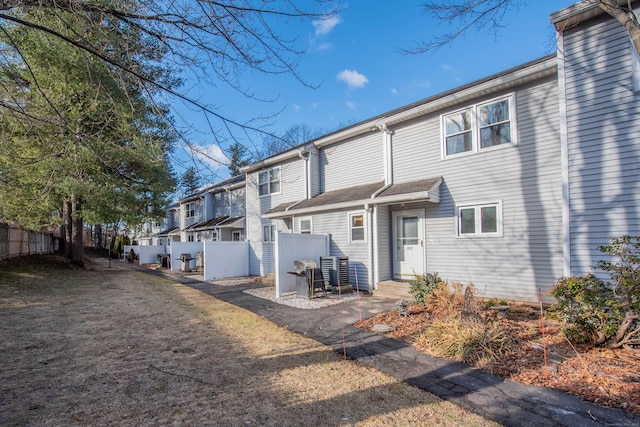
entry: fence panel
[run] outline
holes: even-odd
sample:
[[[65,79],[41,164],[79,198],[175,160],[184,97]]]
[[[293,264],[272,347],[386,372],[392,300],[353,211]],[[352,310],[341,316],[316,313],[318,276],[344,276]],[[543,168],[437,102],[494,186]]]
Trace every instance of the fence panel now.
[[[207,241],[204,245],[204,280],[212,280],[217,278],[249,276],[249,244],[245,241]]]
[[[195,268],[195,264],[196,252],[203,252],[203,242],[172,242],[170,247],[171,269],[173,271],[180,270],[182,266],[182,262],[180,260],[180,254],[188,253],[191,254],[192,259],[189,263],[189,269]]]
[[[319,265],[319,257],[329,255],[329,236],[322,234],[307,234],[277,233],[275,246],[276,256],[276,296],[281,298],[286,292],[295,291],[296,283],[295,276],[286,272],[292,271],[294,267],[294,260],[313,260]]]
[[[6,223],[0,223],[0,259],[2,259],[34,254],[48,254],[54,251],[53,245],[54,239],[51,233],[27,230],[20,227],[11,225]]]

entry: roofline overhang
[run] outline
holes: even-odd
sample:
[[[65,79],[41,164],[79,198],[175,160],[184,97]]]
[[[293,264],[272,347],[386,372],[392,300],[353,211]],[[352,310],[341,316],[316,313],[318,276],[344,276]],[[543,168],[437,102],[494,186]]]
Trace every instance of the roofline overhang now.
[[[606,15],[606,12],[597,5],[595,1],[591,0],[584,0],[574,4],[551,14],[550,17],[550,21],[555,27],[557,31],[563,31],[566,29],[574,27],[585,21],[602,15]],[[620,6],[625,6],[628,4],[628,0],[617,0],[617,4]],[[631,3],[637,3],[637,0],[632,0]]]
[[[309,151],[306,147],[310,148],[310,142],[307,142],[283,152],[244,167],[240,169],[241,172],[248,173],[269,167],[280,163],[286,160],[297,158],[307,153]]]
[[[265,219],[271,219],[302,215],[357,207],[371,205],[386,205],[407,202],[417,202],[426,201],[434,203],[439,203],[439,194],[438,190],[441,180],[430,189],[431,190],[400,194],[391,196],[375,197],[377,192],[373,194],[370,198],[338,203],[295,209],[296,205],[304,201],[304,200],[296,202],[283,211],[260,215]]]

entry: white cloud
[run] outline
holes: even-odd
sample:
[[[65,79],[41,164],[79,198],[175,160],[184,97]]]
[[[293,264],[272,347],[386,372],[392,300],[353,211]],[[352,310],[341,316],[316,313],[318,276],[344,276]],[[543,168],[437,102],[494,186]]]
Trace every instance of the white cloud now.
[[[395,88],[391,88],[390,90],[391,94],[396,95],[398,94],[398,90]]]
[[[365,75],[361,74],[354,70],[349,70],[345,69],[338,74],[337,77],[338,80],[344,82],[348,85],[350,89],[363,88],[369,81]]]
[[[327,19],[319,20],[314,20],[312,23],[315,28],[315,35],[317,36],[321,35],[325,35],[332,31],[335,26],[341,22],[340,18],[336,15],[335,15]]]
[[[346,107],[351,110],[357,110],[357,104],[353,102],[349,101],[346,101],[345,104]]]
[[[195,158],[208,165],[215,170],[222,168],[226,168],[230,163],[230,159],[225,155],[221,148],[217,145],[213,144],[206,146],[198,144],[192,144],[192,151]]]

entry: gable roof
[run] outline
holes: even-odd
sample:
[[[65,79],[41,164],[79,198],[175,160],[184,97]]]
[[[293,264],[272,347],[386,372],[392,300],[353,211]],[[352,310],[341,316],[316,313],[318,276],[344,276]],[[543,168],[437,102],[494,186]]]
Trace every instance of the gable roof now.
[[[363,206],[367,204],[381,205],[395,203],[421,201],[439,202],[439,187],[442,181],[442,177],[434,177],[432,178],[389,185],[385,186],[383,181],[326,192],[309,199],[281,204],[264,213],[262,218],[279,218],[294,215],[300,215],[332,210],[343,209]]]

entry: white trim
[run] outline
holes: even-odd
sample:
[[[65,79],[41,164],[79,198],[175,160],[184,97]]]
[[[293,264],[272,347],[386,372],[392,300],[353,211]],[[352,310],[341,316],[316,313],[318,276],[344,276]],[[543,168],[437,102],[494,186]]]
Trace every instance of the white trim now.
[[[571,275],[571,229],[570,206],[569,179],[568,131],[566,93],[565,57],[564,50],[564,34],[561,30],[556,32],[557,46],[558,94],[559,104],[559,130],[561,157],[562,207],[562,235],[563,257],[563,276],[567,277]]]
[[[367,243],[368,239],[367,238],[367,224],[366,209],[362,210],[347,212],[348,230],[348,242],[351,244],[360,244]],[[362,216],[362,220],[363,224],[362,226],[363,232],[363,240],[352,240],[352,216]]]
[[[281,166],[276,166],[271,168],[263,170],[258,173],[257,182],[257,186],[258,194],[260,198],[268,197],[274,195],[278,195],[282,193],[282,170]],[[273,170],[278,170],[278,175],[279,191],[275,192],[271,192],[271,174]],[[263,174],[267,174],[268,181],[267,182],[267,188],[268,192],[264,194],[260,194],[260,185],[261,187],[260,176]]]
[[[486,101],[475,103],[453,111],[445,112],[440,115],[440,129],[441,159],[449,159],[458,157],[506,147],[518,146],[517,118],[516,117],[516,97],[514,92],[490,99]],[[481,147],[481,142],[480,135],[481,127],[479,117],[479,112],[480,108],[497,103],[508,100],[509,122],[511,142],[485,147]],[[470,129],[457,134],[470,133],[471,137],[471,149],[469,150],[451,154],[447,154],[447,142],[446,119],[452,115],[469,112],[470,116]]]
[[[391,232],[392,252],[392,277],[402,279],[415,276],[412,274],[402,274],[399,267],[398,258],[398,247],[397,242],[398,236],[397,221],[398,217],[413,216],[417,216],[419,221],[418,226],[418,237],[421,250],[421,271],[415,273],[419,275],[426,273],[426,254],[425,243],[426,237],[425,222],[425,209],[410,209],[412,210],[391,211],[391,224],[392,228]]]
[[[296,217],[296,222],[298,226],[298,233],[303,234],[313,234],[313,217],[311,216],[302,216],[300,217]],[[304,221],[309,221],[309,227],[308,232],[304,233],[306,232],[302,229],[302,226],[301,222]]]
[[[503,237],[504,233],[503,228],[503,213],[502,200],[496,201],[482,202],[458,204],[455,207],[455,217],[456,225],[455,230],[456,234],[456,238],[466,239],[471,238],[490,238]],[[493,233],[484,233],[478,232],[481,220],[480,210],[484,207],[489,207],[492,206],[496,206],[496,212],[497,232]],[[461,222],[460,213],[461,209],[474,209],[475,221],[475,233],[468,233],[462,234],[460,229],[461,227],[460,220]]]

